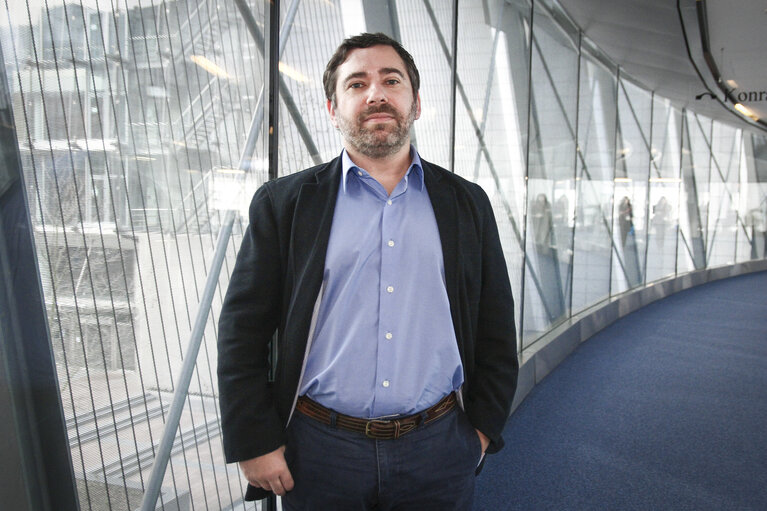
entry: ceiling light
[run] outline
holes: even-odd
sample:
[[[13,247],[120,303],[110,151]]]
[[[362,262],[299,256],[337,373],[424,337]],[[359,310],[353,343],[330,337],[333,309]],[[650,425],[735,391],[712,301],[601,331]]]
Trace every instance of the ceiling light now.
[[[227,79],[231,79],[231,76],[222,68],[205,57],[198,55],[191,55],[190,60],[211,74]]]
[[[278,65],[279,71],[289,77],[296,81],[301,82],[308,82],[309,78],[304,75],[296,69],[281,61],[280,61]]]
[[[649,180],[650,183],[681,183],[681,179],[677,178],[652,177]]]
[[[734,108],[743,115],[748,117],[755,121],[759,121],[759,117],[748,108],[740,103],[734,104]]]
[[[245,174],[245,171],[241,169],[231,168],[218,168],[213,170],[218,174],[233,174],[231,175]]]

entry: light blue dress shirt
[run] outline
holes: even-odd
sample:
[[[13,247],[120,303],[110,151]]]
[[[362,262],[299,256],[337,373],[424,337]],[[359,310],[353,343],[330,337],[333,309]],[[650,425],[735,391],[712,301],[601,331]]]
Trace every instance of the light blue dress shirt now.
[[[327,251],[321,297],[299,392],[327,407],[348,415],[370,418],[413,413],[426,409],[463,384],[463,371],[451,318],[445,282],[443,255],[435,215],[425,186],[421,161],[415,149],[411,147],[412,162],[405,176],[389,196],[381,184],[360,168],[343,152],[343,169]]]

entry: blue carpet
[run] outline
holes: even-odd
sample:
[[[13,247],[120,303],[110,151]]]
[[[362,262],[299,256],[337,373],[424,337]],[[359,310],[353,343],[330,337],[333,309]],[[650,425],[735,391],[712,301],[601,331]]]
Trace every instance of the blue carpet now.
[[[587,341],[534,388],[510,419],[504,434],[506,449],[490,457],[477,482],[475,510],[767,510],[767,271],[714,282],[678,293],[626,316]]]

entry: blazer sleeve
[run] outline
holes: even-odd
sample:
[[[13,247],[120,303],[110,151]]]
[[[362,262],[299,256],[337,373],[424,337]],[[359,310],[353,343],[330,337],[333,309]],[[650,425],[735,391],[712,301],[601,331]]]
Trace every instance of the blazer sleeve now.
[[[280,252],[279,232],[268,184],[259,189],[253,197],[249,211],[249,220],[230,280],[219,318],[218,353],[218,378],[224,453],[227,462],[243,461],[271,452],[285,443],[284,428],[275,407],[272,393],[268,383],[270,343],[279,325],[283,274],[283,259]]]
[[[495,453],[503,447],[502,431],[509,416],[516,388],[519,367],[517,355],[516,332],[514,317],[514,304],[507,267],[492,207],[485,193],[481,192],[479,200],[482,221],[480,289],[475,339],[473,376],[469,383],[466,410],[472,425],[490,438],[491,443],[486,452]]]

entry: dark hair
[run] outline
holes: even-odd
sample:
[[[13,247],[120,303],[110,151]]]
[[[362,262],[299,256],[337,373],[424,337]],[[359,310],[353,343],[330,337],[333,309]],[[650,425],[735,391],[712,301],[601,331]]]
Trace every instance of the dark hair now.
[[[420,76],[412,56],[404,49],[400,43],[387,35],[379,32],[374,34],[370,33],[364,33],[345,39],[337,49],[329,61],[323,75],[323,82],[326,98],[335,104],[335,95],[337,80],[337,70],[346,60],[350,52],[355,49],[367,48],[379,45],[391,46],[398,54],[405,64],[412,87],[414,97],[418,94],[420,83]]]

